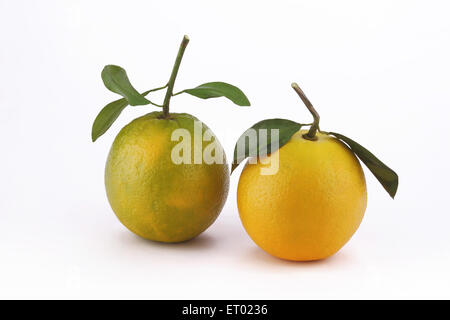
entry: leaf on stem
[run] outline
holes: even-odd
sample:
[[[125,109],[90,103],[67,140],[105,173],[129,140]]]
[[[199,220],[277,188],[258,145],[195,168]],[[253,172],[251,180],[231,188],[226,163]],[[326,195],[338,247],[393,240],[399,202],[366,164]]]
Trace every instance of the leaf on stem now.
[[[100,112],[97,116],[93,124],[91,133],[92,141],[94,142],[109,129],[114,122],[118,117],[124,108],[128,106],[128,101],[124,98],[117,100],[112,102],[106,105]]]
[[[234,150],[234,156],[232,164],[231,173],[237,168],[240,163],[248,157],[258,156],[261,154],[265,154],[274,152],[286,144],[296,132],[300,130],[303,125],[287,119],[266,119],[255,124],[244,132],[237,141]],[[279,129],[279,137],[278,145],[273,145],[271,140],[272,134],[272,129]],[[260,130],[266,130],[266,135],[260,135]]]
[[[387,166],[368,150],[353,140],[347,137],[337,133],[329,132],[329,134],[333,135],[340,140],[347,144],[350,148],[356,155],[368,168],[374,175],[391,197],[394,198],[397,191],[398,185],[398,175],[391,169]]]
[[[222,96],[227,98],[237,105],[242,106],[250,106],[250,102],[244,93],[237,87],[227,83],[223,82],[208,82],[210,83],[205,83],[194,88],[184,90],[180,93],[184,92],[202,99],[207,99],[211,98],[222,97]]]
[[[133,106],[150,104],[151,103],[132,86],[124,69],[118,66],[114,65],[106,65],[102,71],[101,76],[105,86],[111,91],[121,95],[127,100],[129,104]]]

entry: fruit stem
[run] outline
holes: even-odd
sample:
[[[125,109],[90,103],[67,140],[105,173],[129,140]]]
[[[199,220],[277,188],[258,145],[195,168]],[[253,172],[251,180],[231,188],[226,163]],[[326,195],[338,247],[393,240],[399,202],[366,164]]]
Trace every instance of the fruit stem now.
[[[320,116],[302,90],[297,83],[296,84],[295,82],[291,84],[292,88],[294,89],[301,99],[312,115],[314,120],[312,125],[307,133],[303,135],[303,138],[310,140],[317,140],[316,133],[319,128],[319,126]]]
[[[172,71],[170,78],[168,82],[167,89],[163,104],[163,116],[164,118],[168,118],[169,114],[169,106],[171,97],[172,97],[174,85],[180,65],[183,55],[188,43],[189,43],[189,39],[187,35],[184,35],[182,42],[181,42],[179,50]]]

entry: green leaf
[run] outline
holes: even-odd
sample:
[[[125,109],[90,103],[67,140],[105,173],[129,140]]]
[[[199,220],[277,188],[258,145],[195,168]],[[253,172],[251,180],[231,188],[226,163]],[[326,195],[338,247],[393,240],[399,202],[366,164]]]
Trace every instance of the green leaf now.
[[[391,169],[387,166],[374,155],[369,151],[359,144],[351,139],[340,134],[332,132],[329,132],[329,134],[333,135],[340,140],[347,144],[351,149],[357,156],[368,168],[382,185],[392,198],[394,198],[397,191],[398,185],[398,175]]]
[[[105,86],[111,91],[119,94],[125,98],[131,106],[144,105],[151,103],[132,86],[124,69],[118,66],[112,65],[108,65],[104,67],[101,76]]]
[[[117,118],[123,110],[123,109],[129,105],[126,99],[123,98],[112,102],[106,105],[100,112],[97,116],[93,124],[91,133],[92,141],[94,142],[102,135],[107,131]]]
[[[200,98],[205,99],[220,97],[222,96],[227,98],[237,105],[242,106],[250,106],[250,102],[243,92],[238,88],[230,84],[222,82],[208,82],[194,88],[181,91]]]
[[[124,98],[117,100],[110,103],[103,108],[97,116],[93,123],[91,135],[93,143],[94,142],[109,129],[114,122],[118,117],[125,107],[129,105],[128,101]],[[143,96],[146,96],[149,92],[160,90],[160,87],[155,89],[148,90],[142,93]]]
[[[232,163],[231,174],[239,164],[248,157],[253,156],[257,156],[262,153],[267,153],[270,149],[270,153],[274,152],[277,150],[275,145],[272,145],[271,138],[271,129],[279,129],[279,135],[278,148],[280,148],[286,144],[297,131],[299,131],[302,125],[293,121],[285,119],[266,119],[255,124],[244,132],[240,137],[237,142],[234,149],[234,158]],[[247,138],[251,135],[253,130],[257,131],[252,133],[254,137],[256,132],[257,145],[250,145],[250,140],[247,144]],[[260,141],[259,129],[267,129],[267,139]],[[238,155],[238,145],[245,145],[245,153]]]

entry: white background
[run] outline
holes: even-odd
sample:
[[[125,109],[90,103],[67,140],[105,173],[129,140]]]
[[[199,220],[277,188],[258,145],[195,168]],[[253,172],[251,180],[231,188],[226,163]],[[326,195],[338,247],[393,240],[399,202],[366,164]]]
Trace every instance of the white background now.
[[[0,0],[0,7],[0,169],[0,298],[286,298],[450,298],[449,132],[447,125],[450,118],[450,5],[448,1],[70,1],[36,1]],[[116,218],[107,202],[103,182],[103,171],[108,150],[119,129],[136,117],[156,109],[150,105],[126,109],[111,129],[94,144],[90,140],[91,125],[100,108],[118,97],[104,88],[99,75],[103,66],[111,63],[124,66],[138,91],[163,85],[167,81],[183,34],[188,34],[191,40],[184,57],[176,85],[178,91],[209,81],[225,81],[239,86],[252,102],[252,108],[239,108],[225,99],[202,100],[189,96],[177,96],[172,101],[172,111],[192,113],[209,125],[220,139],[230,159],[235,141],[244,130],[257,121],[272,117],[281,117],[304,122],[310,122],[310,115],[290,86],[291,81],[298,81],[321,115],[321,129],[340,132],[360,142],[398,172],[400,183],[396,199],[392,200],[367,170],[368,206],[362,225],[350,242],[334,257],[320,262],[294,263],[273,258],[258,248],[246,234],[239,221],[235,195],[240,169],[232,176],[228,201],[216,223],[195,240],[180,244],[160,244],[142,240],[125,229]]]

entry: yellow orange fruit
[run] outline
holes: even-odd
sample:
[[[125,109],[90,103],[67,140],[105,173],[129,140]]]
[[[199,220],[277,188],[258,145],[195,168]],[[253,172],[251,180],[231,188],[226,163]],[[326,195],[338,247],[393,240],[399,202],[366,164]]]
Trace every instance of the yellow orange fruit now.
[[[152,240],[166,242],[178,242],[188,240],[198,235],[210,226],[218,216],[226,200],[229,186],[229,173],[225,158],[221,163],[208,164],[203,161],[199,164],[173,163],[171,156],[172,150],[179,141],[171,141],[172,133],[177,129],[185,129],[192,137],[191,146],[194,150],[194,127],[196,118],[188,114],[171,113],[169,119],[161,119],[162,112],[152,112],[133,121],[124,127],[117,136],[112,146],[106,163],[105,182],[108,199],[113,210],[121,222],[130,230],[140,236]],[[207,125],[201,124],[201,134],[208,130]],[[222,148],[215,137],[213,137],[218,149]],[[208,144],[203,143],[202,152]]]
[[[307,140],[302,136],[307,131],[301,130],[293,135],[289,142],[270,155],[270,159],[262,159],[255,164],[247,163],[242,172],[238,185],[237,200],[240,217],[244,228],[257,245],[270,254],[283,259],[298,261],[319,260],[333,255],[350,239],[361,223],[366,208],[367,200],[365,177],[359,161],[347,146],[333,137],[318,132],[316,141]],[[275,161],[279,158],[279,169],[275,175],[262,175],[260,169],[269,167],[267,160]]]

